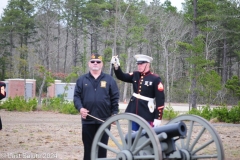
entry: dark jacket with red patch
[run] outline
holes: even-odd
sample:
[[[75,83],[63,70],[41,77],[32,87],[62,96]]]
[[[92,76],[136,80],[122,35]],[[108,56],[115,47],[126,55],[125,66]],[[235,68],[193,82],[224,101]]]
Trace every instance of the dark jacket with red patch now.
[[[120,67],[118,67],[118,70],[114,70],[116,77],[120,80],[125,82],[132,83],[134,93],[140,94],[140,95],[151,98],[155,98],[155,105],[156,105],[153,113],[150,112],[148,106],[148,101],[136,98],[137,97],[132,96],[125,112],[135,113],[136,114],[142,117],[146,120],[149,121],[154,121],[152,120],[157,119],[161,120],[162,118],[165,100],[164,89],[162,84],[161,79],[158,75],[154,74],[150,71],[144,74],[140,73],[141,72],[136,71],[132,73],[123,73]]]

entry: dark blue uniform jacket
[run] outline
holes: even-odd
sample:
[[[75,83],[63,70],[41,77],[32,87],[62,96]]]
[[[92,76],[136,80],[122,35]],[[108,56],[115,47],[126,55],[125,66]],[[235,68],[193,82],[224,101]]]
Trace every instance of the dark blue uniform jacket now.
[[[74,103],[75,107],[79,112],[81,108],[85,108],[90,111],[89,114],[100,119],[104,121],[111,116],[111,115],[116,114],[119,112],[119,92],[118,87],[115,80],[109,75],[102,72],[100,76],[96,79],[92,76],[90,72],[86,74],[79,77],[76,83],[74,94]],[[96,123],[99,124],[103,122],[94,119],[89,116],[88,115],[86,119],[82,119],[82,123],[85,124],[94,124]]]
[[[134,92],[143,96],[151,98],[155,98],[156,107],[153,113],[150,112],[148,106],[148,101],[136,98],[137,97],[132,96],[125,112],[135,113],[136,114],[142,117],[146,120],[149,121],[154,121],[152,120],[157,119],[161,120],[162,119],[163,111],[165,100],[164,92],[162,82],[161,84],[161,79],[158,75],[154,74],[150,71],[144,74],[140,73],[141,72],[136,71],[132,73],[123,73],[120,67],[118,67],[118,71],[114,69],[115,74],[118,79],[123,81],[125,82],[132,83],[133,89]],[[160,108],[162,109],[157,109]]]

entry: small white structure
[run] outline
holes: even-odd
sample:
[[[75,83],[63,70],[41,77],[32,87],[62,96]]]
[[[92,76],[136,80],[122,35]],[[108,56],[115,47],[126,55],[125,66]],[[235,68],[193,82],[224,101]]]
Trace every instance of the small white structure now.
[[[70,101],[74,100],[73,99],[74,90],[76,83],[62,83],[61,80],[55,80],[55,82],[49,87],[48,88],[48,93],[49,97],[57,97],[64,96],[64,99]]]

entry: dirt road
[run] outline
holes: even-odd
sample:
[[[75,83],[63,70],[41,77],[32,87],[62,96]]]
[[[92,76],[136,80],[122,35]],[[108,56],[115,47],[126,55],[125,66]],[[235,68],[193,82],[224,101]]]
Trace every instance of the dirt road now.
[[[83,156],[83,145],[81,139],[81,121],[79,115],[69,115],[50,112],[37,111],[33,112],[12,112],[0,110],[0,115],[2,119],[3,125],[3,129],[0,133],[0,160],[19,159],[48,159],[77,160],[81,160]],[[226,160],[240,160],[240,126],[217,126],[215,127],[218,132],[223,144],[225,150]],[[166,123],[167,121],[162,122]]]

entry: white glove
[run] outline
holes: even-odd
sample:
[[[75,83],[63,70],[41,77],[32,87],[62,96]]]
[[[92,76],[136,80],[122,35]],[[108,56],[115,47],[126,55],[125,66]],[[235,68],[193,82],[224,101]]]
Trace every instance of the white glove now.
[[[120,64],[118,56],[113,56],[111,60],[111,64],[113,64],[115,68],[117,68],[121,65]]]
[[[156,127],[159,127],[161,124],[161,120],[155,119],[154,120],[153,124],[155,128]]]

